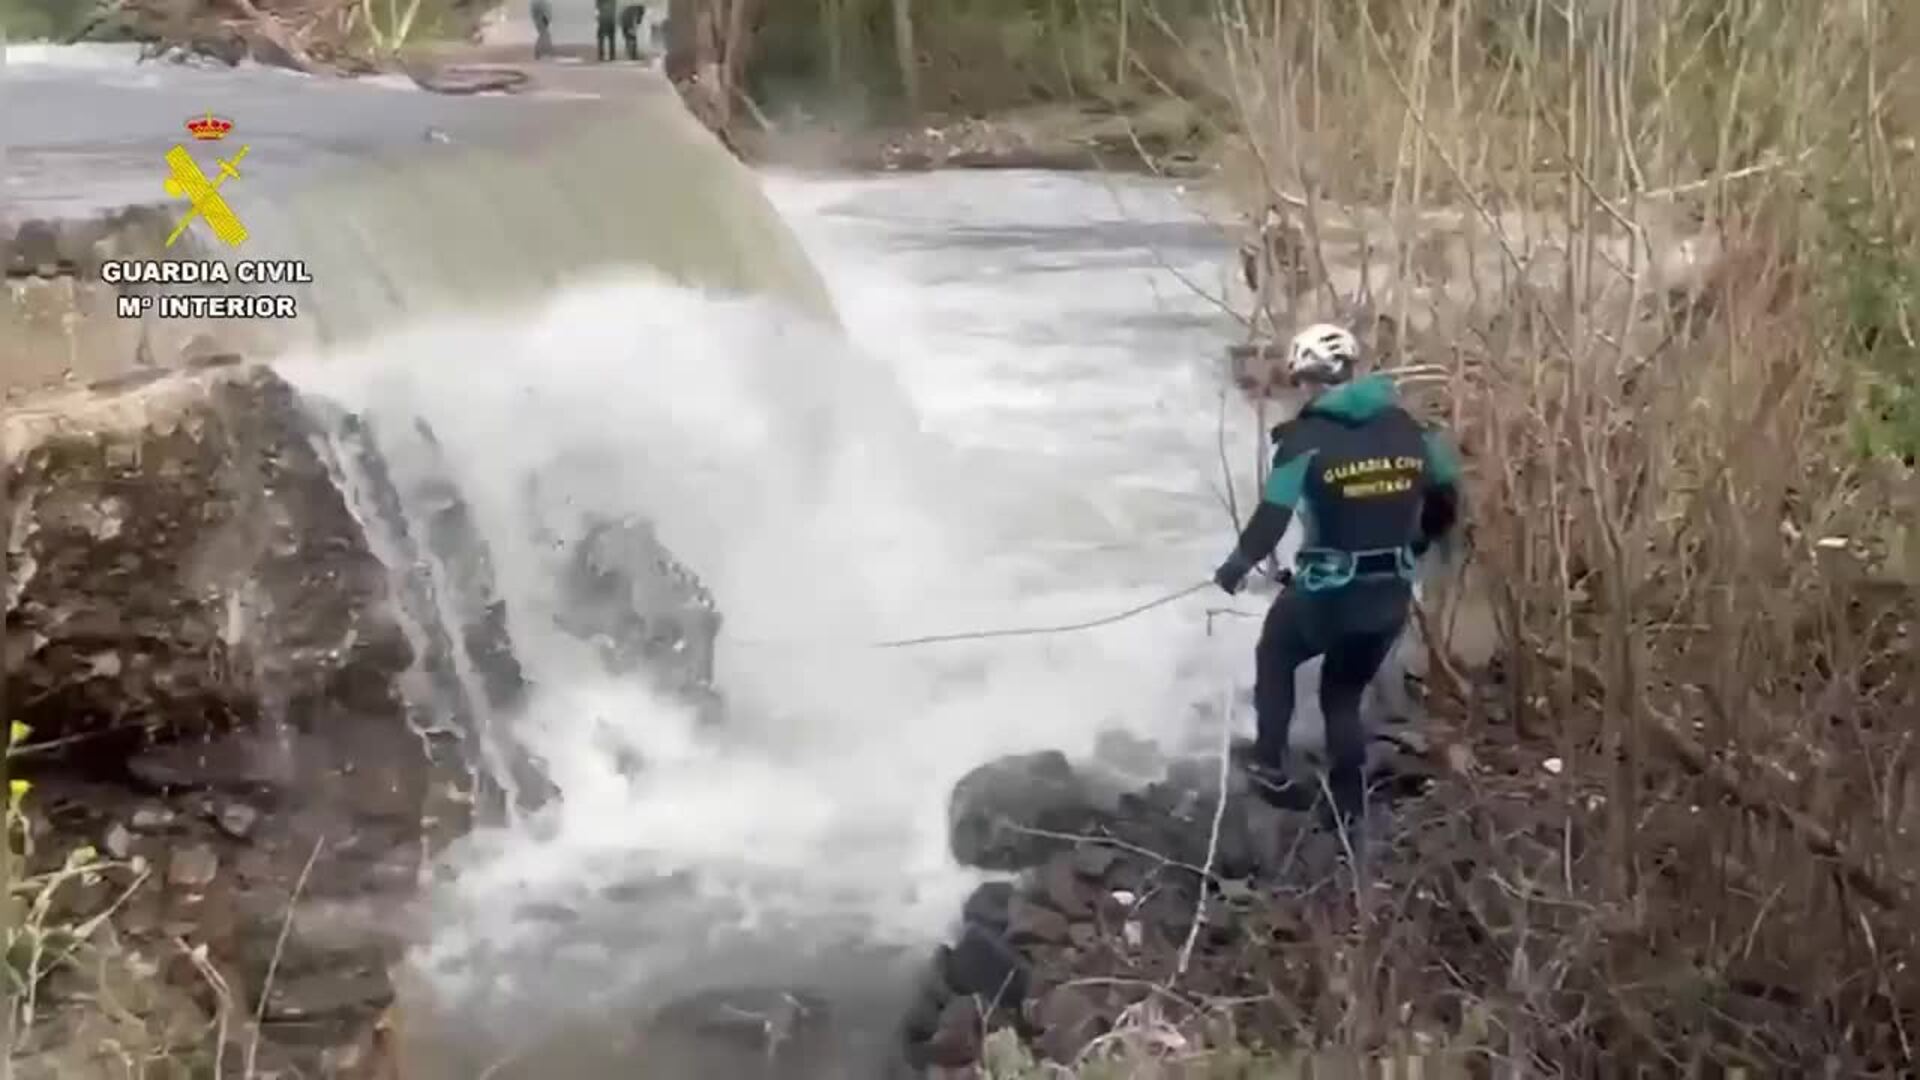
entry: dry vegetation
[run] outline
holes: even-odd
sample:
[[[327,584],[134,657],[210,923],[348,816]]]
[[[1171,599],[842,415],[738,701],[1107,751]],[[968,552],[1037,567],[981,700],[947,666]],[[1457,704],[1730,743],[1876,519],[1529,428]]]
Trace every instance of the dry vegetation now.
[[[216,57],[231,63],[247,58],[309,72],[328,71],[366,72],[383,65],[410,43],[433,37],[467,37],[488,5],[477,0],[104,0],[94,3],[72,0],[0,0],[0,31],[17,40],[133,40],[147,43],[156,50],[179,49]]]
[[[1372,885],[1340,894],[1352,920],[1302,946],[1340,986],[1301,997],[1300,1033],[1323,1046],[1376,1050],[1411,1030],[1446,1032],[1484,1068],[1515,1076],[1652,1074],[1911,1075],[1920,1067],[1920,854],[1920,674],[1913,633],[1920,568],[1920,238],[1919,129],[1920,9],[1872,0],[1622,0],[1549,4],[1546,0],[1224,0],[1207,32],[1183,31],[1235,107],[1220,136],[1238,143],[1248,210],[1279,206],[1294,238],[1270,254],[1301,264],[1299,296],[1268,295],[1259,323],[1279,327],[1330,309],[1372,324],[1400,361],[1443,365],[1449,374],[1430,401],[1462,435],[1475,491],[1470,561],[1490,585],[1503,643],[1489,671],[1441,661],[1430,683],[1453,774],[1399,832]],[[1241,1075],[1162,1048],[1133,1053],[1133,1075]]]

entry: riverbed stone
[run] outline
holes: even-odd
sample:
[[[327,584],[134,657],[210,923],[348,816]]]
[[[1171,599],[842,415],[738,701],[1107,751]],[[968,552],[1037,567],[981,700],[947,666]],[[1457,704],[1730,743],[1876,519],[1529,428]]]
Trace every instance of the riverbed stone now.
[[[955,858],[964,864],[988,869],[1015,870],[1040,865],[1057,852],[1072,849],[1075,837],[1094,827],[1101,817],[1092,786],[1080,776],[1062,753],[1052,751],[999,758],[974,769],[956,784],[949,803],[950,845]]]
[[[981,1010],[972,999],[957,997],[948,1002],[941,1012],[936,1030],[925,1044],[926,1064],[942,1068],[963,1068],[978,1060],[984,1035]]]
[[[1007,941],[1015,945],[1029,945],[1041,943],[1058,943],[1067,940],[1070,924],[1066,916],[1024,896],[1015,895],[1010,904],[1008,924],[1006,932]]]
[[[1010,905],[1014,895],[1014,884],[1004,881],[984,882],[974,890],[963,904],[962,917],[965,921],[985,926],[997,930],[1004,930],[1009,922]]]
[[[1029,973],[1026,963],[1001,935],[984,927],[969,925],[964,928],[958,940],[952,946],[942,946],[938,958],[948,987],[957,995],[975,995],[1010,1006],[1024,1000],[1028,991]]]
[[[1075,852],[1063,852],[1048,861],[1038,872],[1037,885],[1047,904],[1069,918],[1084,918],[1092,915],[1098,905],[1100,894],[1097,886],[1088,882],[1080,872]]]
[[[1042,1030],[1038,1046],[1047,1058],[1062,1065],[1075,1062],[1088,1044],[1101,1034],[1107,1021],[1087,989],[1069,984],[1052,988],[1038,1002],[1034,1011],[1035,1024]]]
[[[171,854],[168,865],[167,878],[169,884],[190,889],[201,889],[212,883],[219,872],[219,860],[214,851],[207,844],[194,844],[176,848]]]
[[[718,697],[714,689],[714,650],[722,621],[713,598],[703,584],[661,543],[653,526],[644,520],[593,518],[578,539],[564,545],[568,561],[561,571],[562,629],[593,644],[610,675],[644,674],[656,690],[691,705],[708,723],[718,719]]]
[[[214,821],[221,831],[231,838],[238,840],[244,840],[251,834],[260,817],[260,812],[250,805],[240,802],[227,802],[219,807],[214,816]]]

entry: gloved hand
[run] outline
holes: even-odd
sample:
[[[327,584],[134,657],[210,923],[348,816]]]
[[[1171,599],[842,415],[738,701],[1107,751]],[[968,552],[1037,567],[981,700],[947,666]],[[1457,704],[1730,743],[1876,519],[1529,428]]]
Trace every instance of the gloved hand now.
[[[1248,575],[1253,570],[1253,564],[1244,558],[1236,551],[1225,560],[1216,571],[1213,578],[1215,584],[1228,594],[1233,595],[1239,591]]]

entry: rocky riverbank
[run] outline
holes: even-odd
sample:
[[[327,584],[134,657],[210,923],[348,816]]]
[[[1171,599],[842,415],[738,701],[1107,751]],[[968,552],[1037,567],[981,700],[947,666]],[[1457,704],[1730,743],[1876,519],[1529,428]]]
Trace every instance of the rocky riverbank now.
[[[1301,1040],[1302,1014],[1332,975],[1307,953],[1338,935],[1346,851],[1340,837],[1320,827],[1318,813],[1280,811],[1250,797],[1236,774],[1223,776],[1217,759],[1178,760],[1149,782],[1137,779],[1155,751],[1116,740],[1094,761],[1075,763],[1055,752],[1004,758],[981,766],[956,785],[949,810],[953,852],[963,864],[1012,874],[980,886],[965,903],[954,939],[934,957],[904,1031],[909,1057],[920,1068],[958,1070],[976,1064],[991,1033],[1010,1030],[1055,1064],[1073,1065],[1117,1030],[1137,1026],[1150,1016],[1228,1024],[1242,1043],[1280,1048]],[[1411,735],[1395,733],[1378,741],[1371,776],[1380,817],[1397,817],[1424,798],[1445,769],[1412,748]]]
[[[1709,970],[1683,948],[1692,873],[1726,874],[1741,900],[1759,897],[1765,871],[1733,861],[1711,868],[1676,862],[1715,807],[1678,800],[1646,807],[1639,827],[1650,846],[1667,854],[1644,870],[1661,902],[1640,908],[1619,905],[1580,882],[1606,854],[1610,777],[1574,773],[1557,753],[1505,719],[1498,667],[1476,673],[1477,687],[1436,687],[1424,746],[1395,731],[1370,772],[1373,808],[1358,857],[1312,813],[1276,810],[1252,798],[1212,760],[1176,760],[1153,780],[1100,759],[1076,763],[1055,752],[1002,759],[982,766],[957,784],[949,810],[954,855],[964,863],[1009,874],[977,887],[927,969],[902,1035],[913,1064],[935,1076],[1043,1076],[1065,1066],[1075,1075],[1274,1076],[1371,1073],[1460,1077],[1481,1076],[1485,1058],[1521,1051],[1536,1061],[1566,1062],[1571,1075],[1607,1075],[1660,1040],[1685,1036],[1711,1069],[1805,1075],[1845,1060],[1852,1075],[1897,1075],[1898,1049],[1874,1055],[1843,1044],[1832,1019],[1779,962],[1753,951]],[[1678,753],[1733,807],[1752,803],[1751,785],[1695,747]],[[1868,907],[1880,905],[1878,886],[1844,868]],[[1899,1028],[1910,1011],[1889,1000],[1885,1022]],[[1629,982],[1615,968],[1647,972]]]

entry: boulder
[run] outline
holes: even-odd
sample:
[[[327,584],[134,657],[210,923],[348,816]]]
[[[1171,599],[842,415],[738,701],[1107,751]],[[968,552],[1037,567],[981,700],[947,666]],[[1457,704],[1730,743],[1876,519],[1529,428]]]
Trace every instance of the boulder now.
[[[1041,865],[1056,852],[1072,849],[1075,837],[1095,827],[1103,819],[1091,786],[1058,750],[999,758],[974,769],[956,784],[949,803],[950,846],[955,858],[964,865],[997,870],[1016,870]]]
[[[263,1037],[316,1075],[322,1058],[357,1040],[390,998],[385,972],[395,953],[393,917],[420,874],[430,817],[457,823],[463,800],[444,797],[455,784],[402,689],[420,654],[400,616],[393,579],[346,500],[320,434],[291,387],[264,368],[234,365],[174,373],[30,401],[4,419],[9,520],[5,690],[12,714],[49,748],[22,760],[37,785],[28,810],[53,830],[48,857],[88,841],[158,868],[123,906],[132,946],[160,959],[177,984],[205,992],[206,982],[169,939],[200,945],[239,1002],[257,1001],[275,971]],[[320,928],[305,914],[317,907],[356,914]]]
[[[1218,758],[1164,760],[1159,775],[1113,794],[1091,790],[1104,779],[1092,768],[1078,770],[1059,753],[1041,753],[990,761],[957,783],[951,806],[954,851],[964,862],[1023,870],[1017,881],[982,883],[966,901],[954,943],[936,952],[937,986],[917,1003],[901,1035],[914,1061],[971,1064],[981,1039],[961,1037],[954,997],[997,1003],[982,1022],[987,1032],[1011,1026],[1046,1058],[1070,1063],[1151,986],[1171,979],[1190,934],[1194,944],[1179,989],[1201,1000],[1250,1002],[1243,1011],[1263,1024],[1286,1024],[1292,1008],[1266,1009],[1271,994],[1246,963],[1278,943],[1305,944],[1311,937],[1284,895],[1330,880],[1342,865],[1342,847],[1321,826],[1314,805],[1283,811],[1247,794],[1238,771],[1229,774],[1223,811]],[[1420,796],[1429,785],[1394,780],[1414,772],[1411,763],[1387,761],[1375,773],[1374,822],[1385,822],[1395,803]]]
[[[1088,1044],[1104,1032],[1110,1018],[1102,1016],[1088,989],[1072,985],[1063,985],[1052,989],[1040,999],[1035,1009],[1035,1023],[1041,1029],[1040,1048],[1047,1058],[1059,1064],[1073,1065]]]
[[[713,598],[701,582],[660,542],[651,524],[642,520],[591,519],[580,539],[566,546],[567,562],[561,573],[560,628],[594,644],[606,669],[617,676],[645,672],[657,688],[696,707],[705,719],[717,719],[718,699],[713,687],[715,646],[722,622]]]
[[[98,757],[108,745],[124,759],[140,749],[255,732],[265,716],[298,733],[322,730],[360,716],[402,716],[394,680],[414,659],[406,636],[390,613],[387,568],[367,550],[360,528],[307,437],[307,427],[290,387],[261,369],[212,371],[165,378],[126,391],[76,395],[17,410],[6,421],[6,462],[13,509],[8,538],[7,687],[14,717],[31,724],[40,740],[65,740]]]

